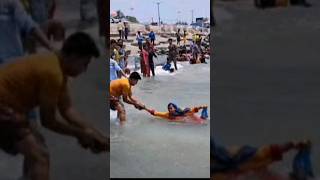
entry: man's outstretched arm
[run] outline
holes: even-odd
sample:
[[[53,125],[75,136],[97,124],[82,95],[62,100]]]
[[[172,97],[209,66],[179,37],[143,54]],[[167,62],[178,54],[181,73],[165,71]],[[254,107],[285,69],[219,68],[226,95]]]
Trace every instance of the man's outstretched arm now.
[[[130,104],[134,105],[137,109],[141,109],[140,110],[145,108],[145,105],[144,105],[137,100],[135,99],[131,96],[127,95],[123,95],[123,101],[129,104]]]
[[[107,145],[108,147],[107,138],[103,139],[102,137],[97,137],[96,132],[93,130],[89,128],[82,128],[73,124],[67,122],[60,118],[56,117],[56,112],[54,106],[53,108],[48,106],[41,106],[40,109],[41,123],[44,127],[53,131],[57,133],[73,137],[76,137],[81,145],[86,148],[89,147],[94,151],[99,152],[103,151],[107,151]]]
[[[85,131],[89,132],[92,137],[101,148],[110,146],[109,145],[108,140],[106,136],[104,135],[98,130],[88,123],[88,121],[85,121],[82,115],[76,110],[72,104],[71,99],[69,95],[68,90],[64,90],[66,91],[61,95],[58,105],[58,108],[61,115],[67,122],[69,124],[84,130]]]

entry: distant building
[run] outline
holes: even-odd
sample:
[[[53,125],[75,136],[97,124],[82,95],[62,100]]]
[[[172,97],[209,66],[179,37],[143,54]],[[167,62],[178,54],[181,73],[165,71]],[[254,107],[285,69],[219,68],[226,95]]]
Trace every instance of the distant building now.
[[[210,26],[210,20],[208,18],[200,17],[198,18],[196,18],[196,22],[191,24],[191,26],[196,27],[209,28]]]

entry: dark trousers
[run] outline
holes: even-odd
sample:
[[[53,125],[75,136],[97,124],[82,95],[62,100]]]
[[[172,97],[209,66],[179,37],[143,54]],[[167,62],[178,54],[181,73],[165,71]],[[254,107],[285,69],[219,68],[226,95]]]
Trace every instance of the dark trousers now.
[[[129,32],[129,29],[127,28],[126,27],[124,32],[125,40],[127,40]]]
[[[153,59],[153,55],[152,54],[148,56],[150,57],[147,59],[149,59],[149,63],[150,69],[152,73],[153,76],[155,76],[155,68]]]
[[[142,50],[142,43],[138,43],[138,45],[141,52]]]
[[[178,70],[177,65],[177,60],[176,59],[178,58],[174,57],[169,57],[167,63],[171,63],[173,60],[174,64],[175,70]]]
[[[117,31],[119,32],[119,38],[122,39],[122,30]]]
[[[154,45],[155,40],[153,39],[151,39],[151,43]]]

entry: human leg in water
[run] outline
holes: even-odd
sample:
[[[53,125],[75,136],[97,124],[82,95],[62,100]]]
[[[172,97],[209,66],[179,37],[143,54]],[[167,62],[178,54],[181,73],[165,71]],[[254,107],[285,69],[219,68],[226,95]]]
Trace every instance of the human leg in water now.
[[[49,153],[47,149],[45,144],[40,142],[36,136],[31,133],[30,133],[26,136],[20,141],[16,145],[18,150],[24,157],[24,178],[32,180],[49,180],[49,168],[50,166]]]
[[[118,102],[116,106],[115,107],[117,111],[118,114],[117,115],[120,121],[120,126],[123,127],[124,127],[126,120],[126,112],[124,107],[122,103]]]
[[[153,76],[155,76],[155,72],[154,68],[155,69],[152,55],[150,58],[149,56],[149,63],[150,69],[152,73]]]
[[[25,157],[23,164],[23,176],[19,179],[24,180],[28,180],[29,178],[30,170],[31,172],[32,163],[30,162],[33,162],[29,160]],[[42,134],[41,134],[36,130],[38,129],[34,129],[30,130],[32,131],[34,136],[39,144],[40,145],[41,145],[43,150],[46,151],[47,151],[48,148],[45,142],[45,140]]]
[[[177,57],[174,57],[173,59],[175,70],[178,70],[177,65]]]

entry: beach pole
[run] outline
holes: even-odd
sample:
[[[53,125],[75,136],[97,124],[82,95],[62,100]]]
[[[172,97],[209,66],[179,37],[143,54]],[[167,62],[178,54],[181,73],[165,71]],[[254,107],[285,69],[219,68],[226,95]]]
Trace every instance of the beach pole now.
[[[160,21],[161,23],[160,18],[160,12],[159,8],[160,2],[157,2],[158,12],[158,24],[160,28]]]

